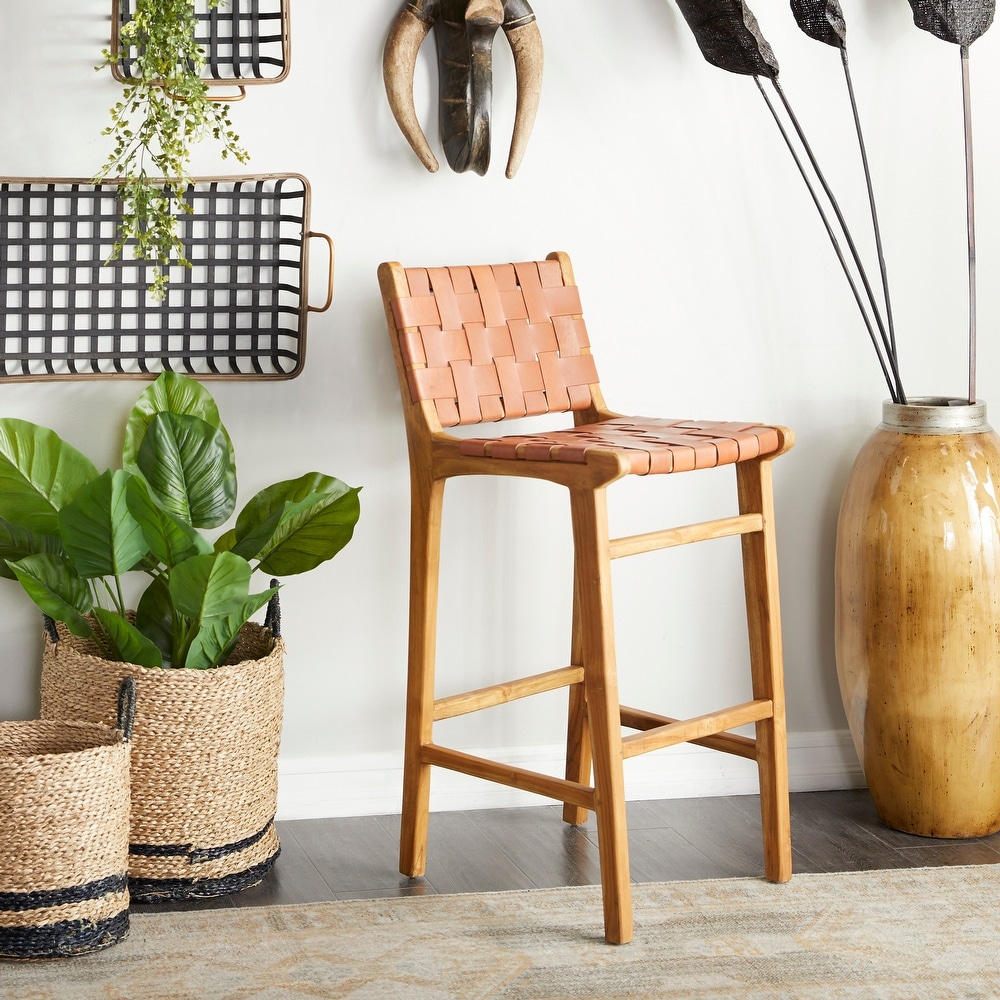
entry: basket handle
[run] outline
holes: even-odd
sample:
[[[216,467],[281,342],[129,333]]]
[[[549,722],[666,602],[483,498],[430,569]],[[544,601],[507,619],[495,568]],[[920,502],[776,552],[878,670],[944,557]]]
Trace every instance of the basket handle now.
[[[328,282],[327,296],[325,302],[322,306],[312,306],[307,303],[306,307],[308,311],[323,312],[329,309],[332,302],[334,289],[334,273],[335,251],[333,240],[328,234],[310,231],[305,234],[306,238],[319,238],[326,242],[329,253]]]
[[[280,637],[281,631],[281,617],[280,610],[279,593],[276,591],[269,600],[266,609],[263,625],[270,630],[274,638]],[[279,582],[276,578],[272,578],[269,585],[273,588],[279,587]]]
[[[134,722],[136,703],[136,685],[133,677],[127,676],[121,682],[118,695],[117,716],[117,728],[122,731],[124,741],[129,742],[131,738]]]

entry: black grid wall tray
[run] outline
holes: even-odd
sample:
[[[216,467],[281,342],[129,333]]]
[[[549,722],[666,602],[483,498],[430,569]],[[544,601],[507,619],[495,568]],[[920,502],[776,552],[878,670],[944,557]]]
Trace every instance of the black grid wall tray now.
[[[309,230],[310,190],[307,180],[299,174],[196,178],[184,196],[192,211],[177,214],[181,235],[191,267],[171,265],[165,299],[161,303],[148,294],[149,264],[135,260],[127,243],[119,259],[109,261],[122,217],[118,182],[52,178],[0,178],[0,381],[117,377],[152,378],[167,369],[203,379],[289,379],[300,373],[305,359],[306,322],[309,311],[326,311],[332,301],[334,250],[330,236]],[[313,237],[324,241],[329,263],[325,304],[311,307],[308,296],[309,250]]]
[[[228,0],[209,10],[206,0],[195,0],[196,31],[195,40],[205,52],[206,63],[201,76],[209,86],[235,85],[240,93],[218,99],[229,101],[243,99],[246,85],[278,83],[287,76],[290,66],[289,0]],[[111,52],[118,52],[121,44],[121,29],[134,15],[137,0],[112,0],[112,25]],[[134,78],[134,61],[138,50],[133,48],[112,65],[112,73],[121,83]]]

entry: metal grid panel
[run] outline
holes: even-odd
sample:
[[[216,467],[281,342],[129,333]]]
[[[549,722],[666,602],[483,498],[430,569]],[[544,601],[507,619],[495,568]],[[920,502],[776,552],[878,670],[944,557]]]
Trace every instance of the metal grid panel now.
[[[204,0],[195,0],[195,13],[197,24],[195,39],[204,49],[207,62],[202,74],[207,83],[277,83],[286,76],[289,68],[290,48],[288,0],[230,0],[210,10]],[[137,0],[112,0],[112,51],[118,51],[121,28],[133,17]],[[112,66],[112,73],[121,81],[133,79],[136,51],[134,47]]]
[[[153,377],[165,368],[204,378],[290,378],[298,373],[304,360],[308,245],[308,231],[309,186],[299,174],[197,180],[185,195],[193,212],[177,215],[191,268],[172,264],[166,298],[158,303],[147,292],[149,264],[135,260],[128,245],[119,260],[109,261],[121,213],[118,185],[66,179],[0,179],[0,301],[4,307],[0,336],[0,381],[115,376]]]

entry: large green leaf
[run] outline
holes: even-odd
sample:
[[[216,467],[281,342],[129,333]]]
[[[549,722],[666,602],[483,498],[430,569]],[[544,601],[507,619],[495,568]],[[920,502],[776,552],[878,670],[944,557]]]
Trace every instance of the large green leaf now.
[[[92,609],[92,595],[87,582],[76,576],[65,558],[42,552],[9,564],[25,591],[42,612],[56,620],[64,622],[73,634],[82,637],[90,637],[94,632],[84,616]]]
[[[0,518],[0,577],[15,579],[15,573],[7,566],[8,561],[15,562],[29,555],[46,552],[56,555],[65,554],[60,537],[53,535],[44,535],[33,532]]]
[[[125,438],[123,453],[123,467],[135,470],[136,459],[149,423],[158,413],[169,412],[199,417],[214,428],[222,432],[230,448],[230,461],[235,464],[230,439],[221,420],[215,401],[208,390],[200,383],[182,374],[173,372],[163,372],[145,389],[136,402],[126,423]]]
[[[228,551],[232,551],[237,541],[234,527],[230,528],[217,537],[213,546],[213,551],[217,552]]]
[[[152,668],[158,668],[164,666],[161,652],[153,642],[122,616],[102,608],[95,608],[93,613],[104,632],[104,637],[117,655],[120,661]]]
[[[148,547],[139,524],[129,511],[126,501],[127,483],[133,476],[123,470],[106,472],[83,487],[74,499],[59,511],[59,527],[66,552],[77,575],[84,578],[119,576],[135,567],[146,555]]]
[[[284,500],[279,503],[263,502],[255,505],[253,500],[242,512],[236,526],[231,533],[231,540],[228,533],[216,541],[216,550],[228,549],[248,560],[266,555],[275,545],[272,541],[278,529],[289,523],[299,515],[313,509],[328,499],[328,493],[313,492],[297,501]],[[261,492],[267,493],[276,489],[272,486]],[[264,517],[259,521],[254,520],[258,517]],[[278,494],[285,491],[278,489]]]
[[[136,458],[136,465],[161,506],[176,517],[198,528],[216,527],[228,519],[235,507],[237,487],[235,465],[232,458],[232,449],[224,434],[199,417],[163,411],[150,420]]]
[[[198,630],[189,645],[184,665],[189,668],[208,669],[225,663],[237,640],[242,627],[251,616],[268,602],[277,588],[249,596],[239,603],[226,615],[213,617],[202,621]]]
[[[246,540],[249,548],[258,548],[252,555],[260,558],[260,570],[275,576],[292,575],[308,571],[334,556],[350,541],[360,514],[359,488],[350,487],[338,479],[314,472],[293,480],[280,482],[262,490],[249,501],[237,518],[233,551],[241,552],[241,541]],[[258,546],[262,526],[274,524],[270,535]]]
[[[249,592],[251,569],[245,560],[227,551],[196,556],[177,565],[170,573],[169,582],[170,595],[177,612],[195,621],[228,614],[234,605],[246,598]]]
[[[204,537],[188,523],[162,509],[153,498],[145,481],[137,476],[132,476],[128,483],[126,497],[129,510],[140,526],[148,548],[157,561],[170,568],[182,561],[196,555],[211,553],[212,547]]]
[[[155,644],[162,654],[164,663],[173,663],[174,631],[174,610],[165,576],[156,576],[140,597],[136,607],[135,626],[151,641]]]
[[[98,475],[96,468],[84,455],[62,440],[55,432],[30,422],[14,418],[2,418],[0,422],[0,516],[26,530],[44,535],[57,535],[57,511],[74,498],[79,490]]]
[[[246,561],[228,551],[194,557],[177,565],[170,574],[169,591],[175,611],[190,620],[192,627],[185,639],[187,646],[179,650],[175,641],[176,666],[206,668],[216,665],[232,646],[242,624],[272,597],[273,590],[255,595],[248,594],[252,572]]]

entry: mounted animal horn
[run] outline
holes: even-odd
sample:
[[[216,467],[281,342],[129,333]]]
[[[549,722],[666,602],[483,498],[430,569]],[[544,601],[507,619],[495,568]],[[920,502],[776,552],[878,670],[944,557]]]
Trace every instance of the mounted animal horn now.
[[[540,96],[543,59],[542,43],[535,16],[526,0],[406,0],[391,28],[384,48],[383,71],[389,104],[402,133],[428,170],[434,173],[439,166],[416,116],[413,94],[414,69],[421,44],[433,27],[437,50],[439,78],[439,118],[442,143],[448,163],[457,172],[486,173],[490,159],[490,116],[492,101],[492,47],[497,28],[502,28],[512,49],[517,83],[516,117],[506,171],[508,179],[514,176],[521,162],[533,126]]]

